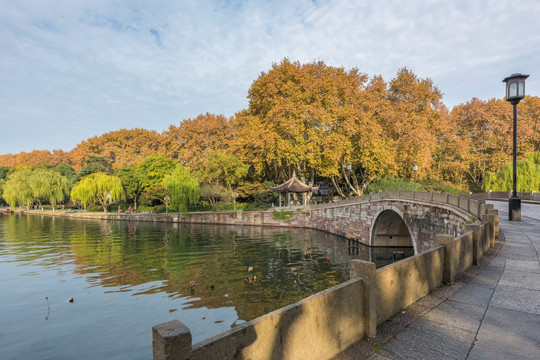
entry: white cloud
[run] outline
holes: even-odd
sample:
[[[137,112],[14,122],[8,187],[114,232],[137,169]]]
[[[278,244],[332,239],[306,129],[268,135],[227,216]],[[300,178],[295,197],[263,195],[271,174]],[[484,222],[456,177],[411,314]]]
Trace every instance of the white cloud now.
[[[110,130],[139,127],[162,130],[187,118],[207,112],[231,115],[247,106],[247,92],[252,82],[273,63],[285,57],[303,62],[322,60],[333,66],[356,67],[370,75],[382,74],[389,81],[399,68],[406,66],[422,77],[430,77],[445,94],[445,102],[450,106],[475,98],[501,97],[503,92],[502,78],[514,72],[532,73],[527,85],[528,93],[539,94],[540,83],[534,73],[540,62],[540,29],[536,16],[540,11],[540,5],[535,1],[370,1],[190,1],[60,1],[0,0],[0,124],[4,135],[0,145],[0,153],[59,148],[68,150],[84,139]]]

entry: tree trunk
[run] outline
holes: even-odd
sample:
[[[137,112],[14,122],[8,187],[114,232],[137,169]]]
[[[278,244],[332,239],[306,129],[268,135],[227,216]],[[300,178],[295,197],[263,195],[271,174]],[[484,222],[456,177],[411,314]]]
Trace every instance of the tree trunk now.
[[[344,198],[346,197],[340,187],[337,183],[335,177],[336,176],[332,176],[331,178],[332,182],[333,185],[336,190],[341,197]]]

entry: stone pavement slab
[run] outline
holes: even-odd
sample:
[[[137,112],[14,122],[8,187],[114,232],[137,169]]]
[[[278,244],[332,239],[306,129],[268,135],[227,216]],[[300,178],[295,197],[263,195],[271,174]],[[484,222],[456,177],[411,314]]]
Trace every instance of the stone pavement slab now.
[[[381,355],[389,357],[393,359],[424,359],[428,360],[441,359],[464,359],[469,351],[470,346],[475,337],[475,332],[465,330],[444,324],[438,324],[421,318],[409,325],[406,330],[399,334],[378,352]]]
[[[500,277],[499,285],[511,286],[533,290],[540,290],[540,277],[538,274],[527,272],[529,271],[510,270],[506,268],[503,275]]]
[[[451,296],[450,296],[449,300],[480,306],[487,306],[490,300],[494,290],[487,287],[480,286],[468,283],[464,286],[457,292]]]
[[[487,312],[477,336],[477,341],[472,349],[468,359],[480,360],[481,359],[540,359],[540,315],[491,306]]]
[[[471,280],[469,281],[468,285],[475,287],[483,287],[491,289],[495,289],[499,281],[500,277],[503,272],[503,267],[491,266],[487,266],[484,270]]]
[[[540,291],[526,289],[518,287],[499,285],[495,291],[490,305],[526,312],[532,314],[540,314]],[[539,350],[539,356],[540,354],[540,348]]]
[[[536,262],[525,261],[517,260],[506,260],[505,267],[508,270],[515,270],[527,272],[536,274],[540,274],[540,263]]]
[[[428,320],[435,323],[448,325],[465,330],[476,332],[480,324],[485,312],[485,307],[473,305],[460,302],[447,300],[435,308],[424,316],[423,319]]]

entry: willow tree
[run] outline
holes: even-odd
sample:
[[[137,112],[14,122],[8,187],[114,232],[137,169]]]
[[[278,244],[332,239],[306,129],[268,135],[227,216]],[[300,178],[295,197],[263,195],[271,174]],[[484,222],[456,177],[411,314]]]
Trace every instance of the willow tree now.
[[[172,208],[179,211],[185,215],[187,212],[187,206],[191,204],[193,205],[197,203],[200,195],[199,182],[196,178],[192,176],[189,169],[178,163],[170,175],[165,176],[164,183],[165,188],[169,193],[169,201]]]
[[[43,210],[42,203],[45,202],[49,202],[54,210],[57,203],[63,200],[69,192],[69,186],[67,178],[56,171],[48,169],[36,168],[26,177],[26,181],[31,190],[33,201],[37,203],[39,207]]]
[[[113,202],[121,200],[125,198],[124,192],[120,178],[102,172],[98,172],[85,177],[75,184],[71,192],[71,198],[73,202],[80,201],[85,209],[90,204],[99,203],[103,208],[104,212],[107,212],[108,205]]]
[[[517,191],[519,192],[540,191],[540,151],[533,154],[529,154],[525,160],[517,163]],[[508,191],[513,189],[513,168],[512,163],[508,163],[498,172],[492,172],[488,173],[484,181],[484,191]]]
[[[50,170],[44,174],[45,178],[45,182],[44,183],[46,188],[45,195],[48,200],[54,212],[56,204],[64,200],[69,193],[69,181],[66,176],[64,176],[56,171]]]
[[[28,180],[32,173],[31,169],[23,169],[17,170],[8,176],[3,188],[3,192],[2,196],[7,203],[13,208],[17,206],[17,204],[24,206],[29,209],[33,202],[32,190],[28,184]]]

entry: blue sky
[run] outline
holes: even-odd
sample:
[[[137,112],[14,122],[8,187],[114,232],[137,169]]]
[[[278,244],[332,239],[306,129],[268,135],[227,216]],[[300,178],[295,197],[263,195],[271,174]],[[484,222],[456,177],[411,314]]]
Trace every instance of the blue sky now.
[[[400,1],[280,0],[276,1],[162,0],[0,0],[0,154],[41,149],[62,149],[68,151],[87,138],[121,128],[143,128],[163,131],[171,125],[207,112],[229,116],[248,106],[247,91],[260,74],[285,57],[305,63],[320,60],[331,66],[355,67],[370,76],[381,75],[387,80],[392,79],[400,68],[407,67],[420,77],[430,77],[444,94],[443,102],[450,107],[476,97],[481,99],[502,98],[504,93],[503,78],[515,72],[530,74],[526,87],[527,94],[540,96],[540,2],[536,0]]]

